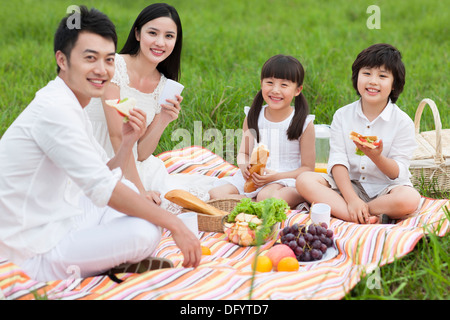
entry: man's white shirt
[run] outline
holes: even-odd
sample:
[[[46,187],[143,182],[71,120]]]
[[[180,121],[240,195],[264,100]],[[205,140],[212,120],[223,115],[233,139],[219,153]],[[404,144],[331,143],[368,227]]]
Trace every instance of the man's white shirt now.
[[[7,130],[0,141],[0,256],[14,257],[14,262],[19,263],[37,254],[46,252],[56,245],[72,226],[72,217],[82,213],[77,204],[82,191],[96,205],[100,207],[106,206],[118,181],[122,175],[120,169],[110,170],[106,164],[108,160],[105,152],[95,139],[92,132],[92,127],[87,115],[70,89],[61,78],[58,77],[36,93],[36,97]]]

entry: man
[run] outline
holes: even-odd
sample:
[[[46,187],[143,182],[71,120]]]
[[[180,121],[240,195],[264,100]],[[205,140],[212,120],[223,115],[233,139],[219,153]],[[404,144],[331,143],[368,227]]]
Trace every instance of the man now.
[[[170,230],[174,240],[184,255],[183,267],[198,266],[201,256],[200,241],[177,217],[159,207],[152,201],[139,194],[127,181],[122,181],[122,169],[126,167],[133,145],[145,130],[145,114],[137,110],[131,110],[129,122],[123,125],[123,142],[115,157],[108,161],[103,150],[94,139],[91,125],[83,108],[87,105],[92,97],[100,97],[114,74],[114,57],[117,40],[114,25],[105,15],[94,9],[90,10],[80,7],[80,28],[69,28],[66,16],[61,22],[55,34],[55,56],[58,67],[58,76],[37,93],[35,98],[5,133],[0,142],[0,256],[7,258],[19,265],[34,279],[44,281],[67,278],[73,270],[79,270],[79,276],[84,277],[99,274],[123,263],[136,263],[150,256],[160,241],[162,227]]]

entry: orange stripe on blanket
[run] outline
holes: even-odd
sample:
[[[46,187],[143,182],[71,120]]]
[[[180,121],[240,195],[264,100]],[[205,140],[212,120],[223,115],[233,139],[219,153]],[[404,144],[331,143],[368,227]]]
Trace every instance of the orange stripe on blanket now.
[[[173,174],[177,173],[190,174],[201,174],[220,178],[232,175],[239,169],[237,167],[229,163],[219,156],[205,148],[197,146],[193,146],[175,150],[167,151],[158,155],[157,157],[162,160],[169,173]]]

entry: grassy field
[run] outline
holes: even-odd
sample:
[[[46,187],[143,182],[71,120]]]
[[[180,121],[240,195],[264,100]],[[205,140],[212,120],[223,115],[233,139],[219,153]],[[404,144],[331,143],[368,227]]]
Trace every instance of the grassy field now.
[[[178,9],[183,25],[184,39],[181,81],[185,86],[182,116],[165,131],[156,153],[179,147],[180,141],[171,133],[181,129],[199,132],[188,144],[199,144],[214,150],[206,132],[214,127],[223,133],[224,154],[233,156],[239,140],[225,141],[227,130],[240,129],[244,118],[243,107],[250,104],[259,87],[259,76],[262,65],[270,56],[280,53],[296,56],[306,69],[304,92],[317,123],[330,123],[334,112],[340,107],[358,99],[351,84],[351,66],[357,54],[363,49],[374,43],[387,42],[397,47],[402,53],[407,72],[406,87],[397,104],[413,118],[418,104],[422,98],[430,98],[435,101],[440,111],[443,128],[450,128],[449,95],[449,10],[447,1],[431,0],[392,1],[262,0],[243,1],[239,0],[176,0],[169,2]],[[136,16],[150,1],[90,0],[76,3],[72,0],[24,0],[12,1],[0,0],[2,28],[0,35],[0,138],[12,122],[32,99],[36,91],[57,75],[53,54],[53,35],[57,25],[69,5],[82,4],[99,9],[108,15],[116,25],[121,49]],[[347,298],[352,299],[380,298],[419,299],[448,299],[450,290],[449,241],[447,237],[436,239],[431,237],[420,242],[414,252],[397,262],[382,268],[383,288],[377,291],[368,290],[364,282],[358,285]],[[372,14],[365,11],[372,3],[380,7],[380,29],[369,29],[366,22]],[[433,116],[427,108],[422,117],[421,130],[434,130]],[[441,286],[426,285],[422,281],[439,281]]]

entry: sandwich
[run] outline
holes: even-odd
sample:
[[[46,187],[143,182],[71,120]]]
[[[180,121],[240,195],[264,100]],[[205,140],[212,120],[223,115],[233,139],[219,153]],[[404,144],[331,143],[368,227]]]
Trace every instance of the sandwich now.
[[[213,206],[203,201],[192,194],[184,190],[180,189],[174,189],[166,193],[164,197],[168,200],[186,209],[197,212],[213,216],[223,216],[228,214],[228,213]]]
[[[378,138],[377,136],[364,136],[360,134],[353,131],[352,131],[349,136],[350,139],[356,142],[372,149],[376,149],[379,145]],[[360,155],[364,155],[364,153],[358,148],[357,147],[356,154]]]
[[[124,117],[123,121],[126,123],[129,119],[128,118],[130,115],[130,110],[134,108],[136,105],[136,99],[131,97],[132,98],[125,98],[121,100],[119,99],[105,100],[105,103],[109,106],[114,108],[118,111],[120,115]]]
[[[249,176],[244,185],[244,190],[246,193],[255,191],[257,188],[254,183],[251,177],[253,173],[263,174],[268,160],[269,151],[265,145],[262,144],[253,150],[250,160],[250,164],[251,166],[249,170]]]

